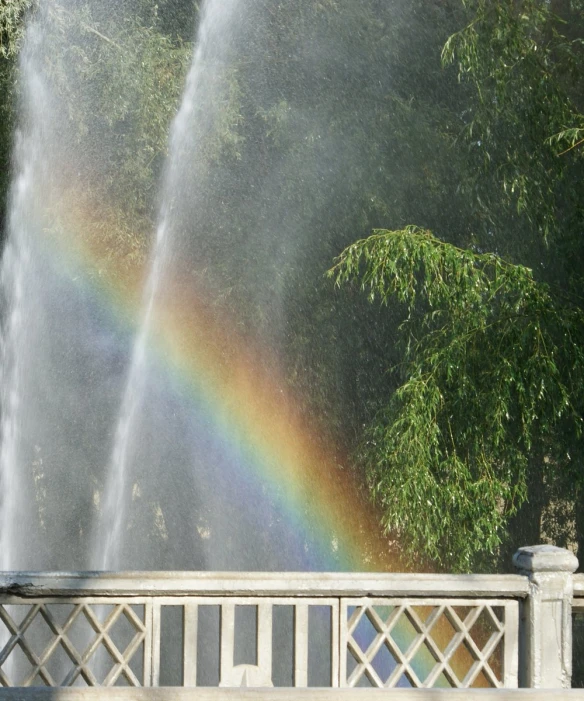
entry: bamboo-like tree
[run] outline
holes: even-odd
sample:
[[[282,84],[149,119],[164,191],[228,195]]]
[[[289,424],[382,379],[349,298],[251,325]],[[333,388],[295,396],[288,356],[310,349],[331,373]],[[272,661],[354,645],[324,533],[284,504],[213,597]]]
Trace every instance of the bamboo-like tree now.
[[[406,317],[400,328],[404,354],[394,373],[400,385],[368,426],[358,456],[367,473],[371,494],[382,505],[387,529],[401,534],[410,554],[424,552],[441,564],[465,571],[504,551],[508,532],[518,533],[517,521],[533,522],[527,537],[582,541],[583,457],[584,376],[583,217],[580,187],[584,161],[581,142],[584,14],[582,2],[464,0],[470,14],[468,24],[448,40],[443,51],[444,63],[457,62],[461,83],[472,88],[457,147],[467,154],[467,165],[459,184],[478,215],[464,241],[443,229],[440,238],[414,225],[392,231],[383,230],[346,248],[331,271],[338,284],[357,282],[373,302],[402,307]]]

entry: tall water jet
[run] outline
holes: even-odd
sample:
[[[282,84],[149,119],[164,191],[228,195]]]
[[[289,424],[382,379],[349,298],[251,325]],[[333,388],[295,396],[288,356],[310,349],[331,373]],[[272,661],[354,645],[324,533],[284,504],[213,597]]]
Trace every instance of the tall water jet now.
[[[91,532],[100,468],[106,461],[112,416],[119,405],[121,377],[129,350],[127,334],[120,333],[119,324],[95,286],[104,270],[104,255],[89,257],[87,252],[100,251],[99,230],[105,215],[96,205],[114,160],[113,127],[105,120],[100,121],[101,83],[91,78],[71,58],[71,51],[88,57],[84,65],[91,65],[95,54],[120,50],[90,24],[95,21],[102,29],[107,18],[115,26],[117,7],[107,0],[95,0],[81,18],[76,0],[42,0],[30,14],[19,62],[19,99],[13,162],[13,177],[0,275],[1,323],[0,566],[4,569],[87,569],[88,536]],[[86,113],[95,120],[88,129]]]
[[[243,3],[210,1],[203,7],[194,57],[180,112],[173,124],[149,275],[143,296],[140,329],[136,337],[101,504],[101,518],[92,549],[96,568],[241,569],[334,569],[360,566],[356,543],[348,565],[340,540],[359,541],[352,530],[371,529],[351,522],[345,507],[357,493],[327,440],[317,433],[323,421],[311,414],[290,387],[286,373],[291,329],[309,313],[319,319],[318,288],[336,249],[321,232],[336,207],[360,188],[360,122],[371,101],[355,110],[349,95],[341,107],[336,90],[350,77],[352,89],[363,82],[363,66],[352,61],[351,14],[313,9],[311,3],[275,7],[264,0]],[[304,366],[295,370],[296,380],[307,385]],[[288,12],[304,31],[297,32],[287,25]],[[301,337],[304,329],[297,335],[310,354],[313,339]],[[311,285],[302,284],[307,270]]]
[[[30,459],[30,446],[26,446],[26,425],[30,408],[26,405],[33,390],[29,373],[38,329],[44,321],[38,314],[39,285],[44,278],[38,255],[34,251],[37,236],[46,224],[43,199],[50,187],[51,102],[41,67],[43,44],[42,16],[29,29],[20,60],[23,90],[21,97],[21,125],[16,135],[14,152],[15,174],[10,196],[7,238],[0,270],[3,310],[0,367],[0,399],[2,408],[0,458],[0,570],[21,569],[31,565],[31,536],[34,532],[34,510],[36,501],[30,472],[24,469],[25,462]]]
[[[289,387],[305,388],[320,373],[320,336],[318,292],[327,265],[340,247],[321,234],[332,213],[360,189],[360,142],[355,138],[368,104],[339,106],[338,89],[351,77],[351,90],[362,83],[363,66],[353,61],[351,2],[343,0],[343,13],[306,3],[273,5],[271,0],[208,2],[200,15],[196,51],[179,114],[172,129],[157,226],[138,225],[142,232],[156,230],[148,271],[132,270],[129,285],[110,274],[125,266],[124,252],[116,259],[128,231],[115,228],[116,217],[126,210],[122,186],[129,164],[118,156],[150,141],[125,141],[132,128],[134,102],[145,112],[164,86],[172,61],[129,98],[115,81],[126,75],[129,90],[151,66],[132,50],[143,35],[157,61],[168,49],[168,36],[154,36],[132,18],[132,0],[43,0],[39,17],[30,25],[39,27],[34,74],[44,84],[47,101],[20,129],[25,137],[36,119],[43,130],[29,160],[44,159],[49,176],[36,178],[33,192],[39,215],[25,206],[24,224],[12,227],[5,255],[4,296],[11,302],[4,316],[4,472],[24,485],[16,490],[34,514],[33,539],[40,547],[28,559],[31,567],[194,569],[327,569],[359,567],[358,524],[350,493],[331,445],[309,426],[314,415]],[[14,265],[17,242],[27,233],[32,260]],[[307,351],[295,369],[290,361],[296,342]],[[30,297],[29,312],[20,317],[19,288]],[[312,353],[317,360],[310,376],[301,362]],[[146,157],[130,164],[141,176]],[[303,324],[308,310],[317,334]],[[149,194],[143,197],[143,210],[153,204]],[[323,363],[333,366],[337,358],[332,353]]]
[[[173,246],[179,225],[173,210],[175,198],[189,197],[183,186],[187,168],[196,171],[201,168],[206,143],[218,120],[222,104],[220,99],[224,84],[228,58],[233,49],[232,39],[237,27],[236,12],[239,0],[208,0],[202,9],[193,58],[180,108],[171,128],[169,151],[162,187],[160,212],[158,220],[149,273],[144,293],[142,318],[134,346],[116,430],[109,469],[104,488],[103,507],[92,550],[95,554],[94,565],[96,569],[117,569],[130,563],[122,556],[128,517],[128,504],[131,498],[130,469],[136,458],[136,451],[144,437],[144,427],[141,414],[146,398],[149,372],[152,364],[151,345],[155,343],[157,307],[160,303],[161,286],[172,260]],[[146,556],[139,552],[137,561]]]

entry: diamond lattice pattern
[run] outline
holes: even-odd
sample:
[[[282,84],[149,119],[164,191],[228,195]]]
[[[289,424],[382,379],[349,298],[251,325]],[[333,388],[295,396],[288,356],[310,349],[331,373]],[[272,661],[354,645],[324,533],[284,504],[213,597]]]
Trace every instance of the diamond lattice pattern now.
[[[504,616],[501,607],[482,605],[456,606],[442,603],[433,605],[357,605],[348,607],[346,636],[347,676],[345,683],[349,686],[398,687],[503,687]]]
[[[5,687],[14,686],[107,686],[118,685],[143,686],[142,660],[139,651],[143,650],[146,633],[144,614],[140,615],[129,604],[71,604],[67,606],[35,603],[28,605],[0,605],[0,684]]]

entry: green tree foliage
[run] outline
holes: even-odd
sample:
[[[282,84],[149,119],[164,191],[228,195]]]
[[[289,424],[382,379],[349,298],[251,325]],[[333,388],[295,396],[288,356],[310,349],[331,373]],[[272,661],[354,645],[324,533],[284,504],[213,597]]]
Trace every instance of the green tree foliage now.
[[[582,354],[584,330],[582,303],[583,216],[580,185],[584,160],[581,145],[584,14],[581,2],[465,0],[467,22],[444,43],[443,61],[457,64],[461,89],[467,90],[455,149],[465,154],[464,166],[457,175],[458,188],[471,206],[471,215],[456,216],[434,228],[440,239],[415,226],[381,232],[346,249],[334,269],[338,283],[357,279],[373,300],[405,309],[402,361],[392,374],[400,388],[385,401],[368,427],[359,456],[367,471],[373,496],[384,506],[386,526],[401,533],[411,552],[422,551],[445,565],[462,569],[476,567],[485,556],[505,553],[507,534],[525,533],[518,521],[533,521],[527,537],[565,539],[575,524],[577,539],[582,540],[582,417]]]
[[[583,59],[583,11],[581,2],[529,0],[518,2],[485,2],[481,0],[464,0],[471,13],[471,20],[466,27],[450,37],[443,50],[444,61],[456,63],[461,81],[468,82],[474,89],[474,99],[469,109],[464,139],[473,149],[474,178],[466,184],[467,190],[481,208],[485,230],[507,228],[510,215],[514,213],[513,226],[521,229],[528,246],[533,247],[535,237],[544,240],[566,236],[566,228],[573,232],[573,222],[566,222],[565,214],[580,214],[580,201],[576,178],[581,171],[580,153],[572,153],[569,158],[558,158],[559,153],[575,146],[583,123],[584,93],[581,78]],[[521,238],[516,230],[514,240]]]
[[[583,475],[566,448],[566,435],[581,442],[584,403],[584,312],[576,300],[560,296],[544,283],[535,280],[531,269],[509,263],[495,254],[481,254],[445,243],[426,231],[410,227],[402,231],[380,232],[347,248],[333,271],[339,284],[357,278],[372,300],[386,305],[396,299],[405,306],[408,316],[401,329],[405,344],[403,366],[399,369],[404,381],[367,432],[361,455],[373,495],[383,506],[387,529],[403,534],[412,552],[422,552],[457,569],[469,569],[481,551],[498,549],[507,522],[527,497],[527,475],[531,453],[545,454],[550,468],[570,471],[573,489],[582,489]]]
[[[83,153],[83,163],[76,159],[76,179],[84,182],[75,197],[80,195],[95,207],[99,202],[99,219],[107,222],[107,227],[96,227],[91,234],[102,237],[112,256],[123,255],[140,258],[150,237],[151,217],[156,198],[156,188],[166,153],[168,129],[178,105],[192,49],[174,30],[170,33],[163,32],[159,4],[130,0],[115,5],[98,1],[56,4],[48,8],[48,17],[44,24],[52,50],[47,72],[62,103],[63,117],[68,123],[62,132],[79,145],[77,151]],[[1,169],[6,178],[0,187],[6,193],[10,171],[9,160],[12,138],[14,100],[18,74],[15,62],[22,40],[26,13],[36,11],[32,0],[10,0],[0,8],[0,79],[3,83],[2,109],[6,117],[1,121],[6,130],[0,137],[2,152],[7,168]],[[191,6],[191,26],[195,16],[194,6],[185,2],[183,13]]]
[[[16,60],[22,38],[25,15],[32,5],[32,0],[5,0],[0,6],[0,233],[3,225],[6,197],[9,185],[10,171],[10,156],[12,141],[14,97],[15,69]]]
[[[15,56],[18,52],[23,33],[24,19],[25,13],[33,5],[33,0],[5,0],[0,8],[0,56],[6,58]]]
[[[99,2],[74,5],[74,10],[60,8],[52,22],[54,52],[49,69],[56,89],[64,101],[69,121],[69,132],[79,144],[83,159],[81,172],[87,197],[99,204],[99,216],[107,219],[110,230],[101,232],[113,256],[127,254],[140,257],[150,238],[151,220],[156,199],[156,189],[166,154],[169,125],[178,107],[192,48],[179,37],[166,35],[159,28],[158,6],[150,4],[131,3],[112,12],[107,2],[103,9]]]

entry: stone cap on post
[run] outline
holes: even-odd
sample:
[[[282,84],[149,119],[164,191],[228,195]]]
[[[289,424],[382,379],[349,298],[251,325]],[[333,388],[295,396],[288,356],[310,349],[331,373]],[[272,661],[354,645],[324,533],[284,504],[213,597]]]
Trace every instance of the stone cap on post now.
[[[539,545],[520,548],[513,557],[513,562],[521,574],[527,577],[530,584],[528,596],[524,603],[520,636],[522,643],[520,647],[520,686],[535,688],[567,688],[571,687],[572,661],[572,620],[571,613],[573,593],[573,575],[579,564],[575,555],[568,550],[550,545]]]
[[[551,572],[555,572],[574,573],[578,568],[579,562],[576,556],[569,550],[551,545],[536,545],[536,546],[520,547],[513,557],[513,563],[516,568],[526,573]]]

